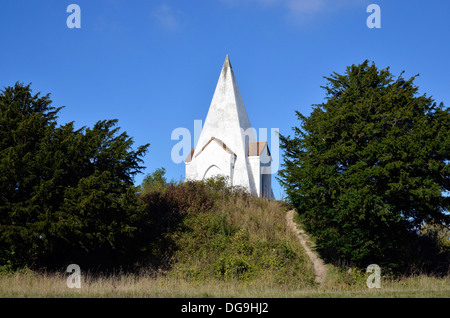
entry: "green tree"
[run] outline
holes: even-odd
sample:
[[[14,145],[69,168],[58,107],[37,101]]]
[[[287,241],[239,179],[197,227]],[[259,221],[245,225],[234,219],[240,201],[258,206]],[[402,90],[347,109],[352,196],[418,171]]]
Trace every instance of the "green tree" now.
[[[166,186],[167,182],[167,178],[165,176],[166,171],[164,167],[163,167],[156,169],[153,173],[149,174],[147,174],[143,181],[141,186],[144,191],[148,190],[152,188],[162,189]]]
[[[420,261],[420,246],[418,242],[418,230],[424,222],[436,222],[449,225],[448,207],[450,198],[444,195],[450,188],[449,165],[450,143],[450,111],[442,103],[437,105],[431,97],[418,94],[418,87],[414,85],[415,76],[406,81],[400,74],[397,78],[390,73],[389,68],[380,70],[372,63],[366,62],[348,67],[344,76],[335,72],[327,79],[325,102],[314,106],[309,117],[296,112],[301,125],[294,128],[295,137],[281,136],[281,146],[284,151],[284,162],[278,178],[286,190],[288,198],[300,214],[306,227],[317,239],[318,246],[325,257],[332,261],[343,260],[360,267],[375,263],[398,269]]]
[[[57,114],[61,108],[52,107],[49,95],[32,94],[30,86],[18,83],[13,87],[7,87],[0,93],[0,264],[10,264],[14,266],[59,266],[71,262],[89,264],[119,261],[131,244],[130,240],[136,230],[136,223],[141,213],[132,178],[143,169],[141,161],[149,145],[140,146],[135,152],[131,148],[134,141],[124,132],[119,134],[116,120],[99,121],[91,128],[74,129],[73,122],[57,127]]]

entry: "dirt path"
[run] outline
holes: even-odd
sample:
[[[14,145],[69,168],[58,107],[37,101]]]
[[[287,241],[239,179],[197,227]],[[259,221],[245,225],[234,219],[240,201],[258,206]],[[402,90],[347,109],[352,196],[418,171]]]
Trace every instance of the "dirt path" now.
[[[316,279],[314,280],[322,286],[323,286],[327,273],[327,269],[324,263],[309,247],[306,242],[309,241],[309,238],[306,232],[305,232],[297,226],[293,219],[294,214],[294,210],[290,210],[286,215],[286,220],[288,225],[294,232],[297,236],[299,240],[313,264]]]

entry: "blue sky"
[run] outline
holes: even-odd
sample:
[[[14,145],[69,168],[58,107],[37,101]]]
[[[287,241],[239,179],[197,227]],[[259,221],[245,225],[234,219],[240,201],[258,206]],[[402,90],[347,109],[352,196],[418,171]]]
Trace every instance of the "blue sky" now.
[[[311,105],[324,101],[324,91],[319,87],[327,82],[323,77],[335,72],[344,73],[346,66],[360,63],[367,59],[374,62],[380,68],[390,67],[395,75],[405,70],[404,78],[420,74],[416,81],[421,93],[426,93],[448,106],[450,99],[450,23],[448,19],[450,2],[441,0],[420,1],[342,0],[147,0],[69,0],[0,0],[0,88],[11,86],[16,82],[31,83],[34,92],[51,93],[54,106],[67,106],[60,113],[59,124],[74,121],[77,127],[90,126],[102,119],[119,119],[119,126],[134,138],[135,146],[152,143],[145,158],[146,174],[164,166],[169,179],[180,180],[184,178],[184,164],[174,164],[171,159],[171,149],[177,142],[170,139],[174,128],[185,127],[193,132],[194,120],[205,119],[226,54],[229,55],[251,123],[255,128],[279,128],[282,135],[291,134],[291,127],[297,125],[295,110],[309,115]],[[381,29],[368,29],[366,7],[373,2],[381,7]],[[81,11],[81,29],[69,29],[66,24],[68,4],[79,4]],[[274,178],[274,195],[280,199],[282,191]],[[136,177],[136,184],[141,182],[144,174]]]

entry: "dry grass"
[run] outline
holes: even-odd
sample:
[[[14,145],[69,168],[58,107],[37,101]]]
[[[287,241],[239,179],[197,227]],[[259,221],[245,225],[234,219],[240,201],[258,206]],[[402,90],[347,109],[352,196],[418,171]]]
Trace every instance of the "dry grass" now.
[[[285,218],[286,210],[281,209],[279,202],[265,199],[249,197],[246,199],[242,197],[229,197],[223,201],[221,209],[226,213],[231,224],[238,224],[248,231],[250,235],[249,239],[263,241],[267,242],[272,241],[286,241],[298,246],[296,237],[286,225]]]
[[[287,210],[279,202],[261,199],[238,193],[223,196],[215,200],[215,205],[207,212],[186,215],[183,232],[174,233],[174,239],[180,248],[174,256],[174,263],[171,270],[171,277],[202,281],[206,281],[213,279],[220,281],[238,280],[240,284],[254,284],[258,285],[258,281],[270,282],[281,286],[289,285],[289,288],[310,287],[314,285],[314,275],[311,262],[304,252],[295,235],[287,226],[285,219]]]
[[[223,297],[262,298],[269,297],[274,298],[281,297],[285,298],[294,297],[450,297],[450,277],[436,278],[423,275],[395,280],[382,281],[382,287],[378,289],[370,289],[358,285],[350,286],[337,283],[333,284],[329,282],[326,288],[320,289],[315,287],[298,289],[286,288],[279,285],[266,284],[263,279],[251,283],[227,282],[213,280],[200,283],[161,276],[156,278],[149,275],[138,276],[122,274],[109,277],[91,277],[84,275],[80,289],[69,289],[66,284],[67,274],[52,274],[29,272],[20,272],[10,275],[0,275],[0,297],[63,298],[76,298],[81,297],[104,298],[188,298]]]

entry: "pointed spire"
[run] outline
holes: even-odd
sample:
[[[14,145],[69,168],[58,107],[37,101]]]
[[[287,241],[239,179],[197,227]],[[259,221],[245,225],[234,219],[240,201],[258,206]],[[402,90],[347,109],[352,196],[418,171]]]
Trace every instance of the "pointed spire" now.
[[[255,161],[255,157],[260,155],[264,148],[268,151],[267,142],[256,142],[256,132],[251,126],[237,82],[228,56],[227,54],[221,71],[201,133],[195,146],[186,160],[186,179],[199,180],[215,174],[222,174],[228,177],[233,186],[242,186],[251,193],[262,196],[262,184],[259,162]],[[224,149],[229,155],[224,153]],[[218,148],[218,144],[222,149]]]
[[[226,78],[227,76],[228,70],[231,70],[232,76],[232,80],[235,82],[234,76],[228,54],[227,54],[223,65],[221,73],[221,77],[222,77]]]
[[[202,156],[198,156],[202,149],[213,137],[222,141],[236,156],[235,169],[242,172],[233,176],[233,184],[238,185],[247,186],[252,183],[250,173],[247,166],[247,160],[249,143],[257,140],[251,127],[241,94],[230,62],[229,56],[227,55],[224,62],[210,106],[199,138],[193,154],[194,160]]]
[[[230,67],[231,69],[231,64],[229,59],[229,55],[227,53],[226,57],[223,67],[223,68]]]
[[[245,148],[241,141],[241,129],[248,132],[251,127],[248,117],[237,83],[228,54],[227,53],[216,87],[200,137],[198,146],[202,147],[212,136],[222,140],[231,148]],[[253,142],[255,138],[250,131],[251,137]],[[230,139],[232,140],[229,144],[225,141]],[[196,154],[200,151],[197,147]],[[248,149],[244,149],[246,154]]]

